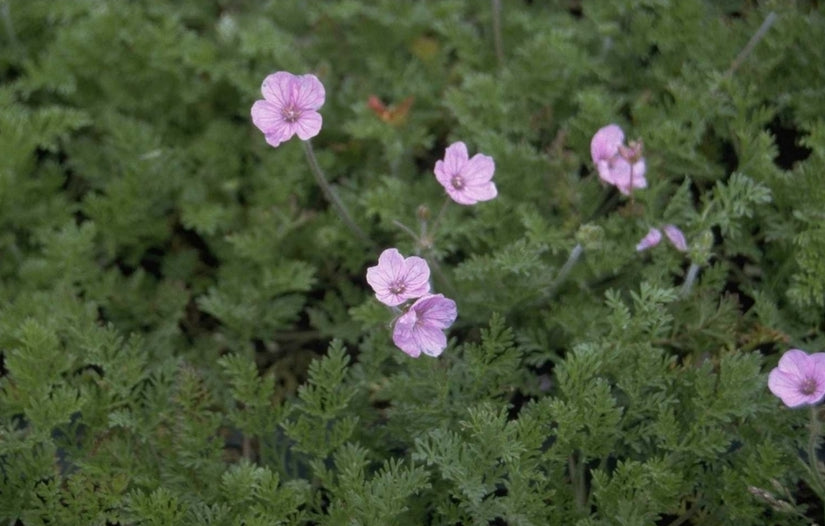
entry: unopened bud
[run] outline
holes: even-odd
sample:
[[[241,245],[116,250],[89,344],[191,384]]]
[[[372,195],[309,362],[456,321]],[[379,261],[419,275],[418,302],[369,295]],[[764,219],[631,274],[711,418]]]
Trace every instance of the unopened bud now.
[[[420,205],[417,210],[417,217],[419,221],[426,222],[430,219],[430,212],[429,208],[425,205]]]
[[[604,232],[603,228],[597,225],[587,223],[581,226],[575,235],[576,241],[586,249],[591,250],[600,247],[604,238]]]
[[[714,241],[714,236],[710,230],[705,230],[697,237],[690,250],[690,254],[692,262],[697,264],[703,266],[708,262],[712,254],[712,249]]]

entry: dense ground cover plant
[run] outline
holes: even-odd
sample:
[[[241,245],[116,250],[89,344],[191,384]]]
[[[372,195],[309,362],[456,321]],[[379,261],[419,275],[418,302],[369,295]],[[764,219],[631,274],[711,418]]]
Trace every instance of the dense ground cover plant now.
[[[814,36],[825,33],[825,17],[818,2],[678,1],[339,1],[335,2],[0,0],[0,522],[11,524],[400,524],[598,525],[603,524],[822,524],[825,493],[819,451],[825,308],[825,50]]]

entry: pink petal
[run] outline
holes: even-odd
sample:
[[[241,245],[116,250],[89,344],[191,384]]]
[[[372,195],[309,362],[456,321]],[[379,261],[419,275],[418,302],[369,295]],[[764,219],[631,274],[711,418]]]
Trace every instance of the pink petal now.
[[[322,125],[322,116],[318,113],[314,111],[305,111],[294,124],[295,132],[301,140],[307,140],[315,136],[320,132]]]
[[[678,250],[683,252],[687,251],[687,243],[683,233],[680,229],[673,225],[670,224],[663,227],[663,231],[668,238],[672,245]]]
[[[466,191],[466,187],[460,190],[456,189],[451,185],[445,187],[448,194],[456,203],[464,205],[474,205],[477,201],[473,199],[468,195]]]
[[[279,110],[289,103],[292,90],[292,85],[296,79],[295,75],[284,71],[280,71],[269,75],[264,79],[261,90],[263,95],[266,100],[274,104]]]
[[[426,261],[418,256],[412,256],[405,259],[405,268],[401,276],[406,286],[405,295],[408,299],[419,297],[429,293],[430,287],[429,279],[430,277],[430,270]]]
[[[609,184],[614,185],[616,184],[613,174],[611,170],[609,162],[605,160],[599,160],[596,165],[599,176],[602,180]]]
[[[447,195],[449,195],[452,200],[461,205],[473,205],[478,202],[467,194],[467,189],[465,188],[458,190],[454,188],[447,188]]]
[[[419,356],[421,351],[416,342],[413,333],[417,319],[417,313],[411,309],[397,319],[393,331],[392,339],[395,345],[410,356],[415,358]]]
[[[415,312],[411,309],[397,320],[393,332],[393,343],[403,351],[412,357],[418,357],[423,352],[430,356],[440,356],[447,344],[446,336],[441,330],[424,325],[415,317]]]
[[[464,179],[466,185],[470,185],[490,182],[493,176],[495,169],[495,164],[492,157],[482,154],[476,154],[467,162],[461,171],[461,174]]]
[[[594,135],[591,141],[591,156],[595,165],[601,160],[608,160],[617,155],[619,147],[623,142],[625,137],[621,128],[615,124],[610,124],[598,130]]]
[[[778,363],[777,367],[779,370],[802,379],[815,365],[810,356],[804,351],[797,349],[790,349],[783,354]]]
[[[800,379],[794,375],[782,371],[777,368],[772,370],[769,374],[768,383],[769,388],[773,394],[781,399],[788,407],[795,407],[807,403],[808,397],[799,391],[799,387]]]
[[[445,152],[444,162],[443,166],[445,172],[449,175],[448,179],[461,171],[468,160],[468,152],[465,143],[459,141],[448,146]]]
[[[825,353],[821,352],[817,352],[809,355],[810,360],[814,363],[814,373],[817,378],[821,378],[825,381]]]
[[[413,340],[416,347],[425,354],[433,357],[437,357],[443,352],[447,345],[447,339],[445,334],[439,329],[430,327],[423,326],[413,331]]]
[[[452,325],[457,316],[457,309],[456,304],[453,300],[446,298],[441,294],[437,294],[423,297],[416,301],[412,308],[415,308],[419,313],[419,317],[423,324],[438,329],[445,329]]]
[[[273,147],[277,147],[284,142],[290,139],[293,135],[289,128],[285,127],[284,129],[277,130],[273,133],[265,135],[265,139],[267,143]]]
[[[636,251],[640,252],[648,249],[654,247],[660,243],[662,236],[661,231],[655,228],[650,228],[649,232],[645,236],[636,246]]]
[[[325,89],[323,85],[315,75],[310,74],[306,74],[297,77],[296,82],[297,86],[297,90],[294,101],[297,107],[303,110],[317,110],[321,108],[325,101]]]
[[[253,105],[251,109],[251,115],[253,124],[265,134],[280,133],[280,129],[284,124],[279,109],[273,103],[263,100],[257,100]]]
[[[469,185],[464,187],[462,194],[462,197],[466,200],[471,202],[466,204],[474,204],[478,202],[491,200],[497,196],[497,189],[494,183],[490,182],[479,185]]]
[[[384,249],[379,257],[378,264],[379,267],[387,272],[391,279],[395,279],[404,267],[404,258],[396,248]]]
[[[646,169],[645,159],[641,159],[632,165],[632,170],[628,174],[628,185],[626,195],[635,188],[647,188],[647,182],[644,176]]]
[[[266,133],[265,136],[266,142],[275,147],[288,140],[294,135],[294,130],[292,125],[284,122],[281,126],[272,129],[271,133]]]
[[[610,169],[611,176],[613,183],[622,194],[629,195],[633,187],[631,173],[631,165],[625,159],[618,157],[612,163]]]
[[[434,169],[434,173],[438,182],[448,190],[451,185],[451,181],[452,175],[447,171],[446,164],[443,160],[437,160]]]
[[[633,169],[632,173],[633,181],[633,186],[636,188],[644,188],[647,184],[644,176],[646,172],[646,163],[644,158],[640,158],[637,162],[633,164]]]

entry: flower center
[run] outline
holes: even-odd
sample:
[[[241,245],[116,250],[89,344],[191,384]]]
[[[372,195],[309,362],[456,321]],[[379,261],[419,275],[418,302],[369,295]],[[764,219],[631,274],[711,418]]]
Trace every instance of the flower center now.
[[[394,281],[389,286],[389,290],[392,294],[397,295],[403,294],[406,289],[406,285],[400,281]]]
[[[799,389],[800,393],[807,395],[811,395],[815,393],[818,386],[817,381],[813,378],[807,378],[800,384]]]
[[[299,119],[301,115],[301,111],[293,106],[289,105],[284,107],[281,111],[283,119],[288,123],[294,123]]]
[[[453,187],[457,190],[460,190],[464,188],[465,183],[463,178],[459,175],[454,175],[451,179],[451,183]]]

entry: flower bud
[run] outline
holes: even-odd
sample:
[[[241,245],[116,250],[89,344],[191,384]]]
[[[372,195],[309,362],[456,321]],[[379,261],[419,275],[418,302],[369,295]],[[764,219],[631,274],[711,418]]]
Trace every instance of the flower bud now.
[[[710,230],[706,230],[697,236],[696,240],[691,247],[690,251],[691,261],[703,267],[708,262],[712,254],[712,249],[714,241],[714,236]]]
[[[604,230],[600,226],[588,223],[581,226],[575,235],[576,241],[588,250],[598,249],[602,244],[604,237]]]

